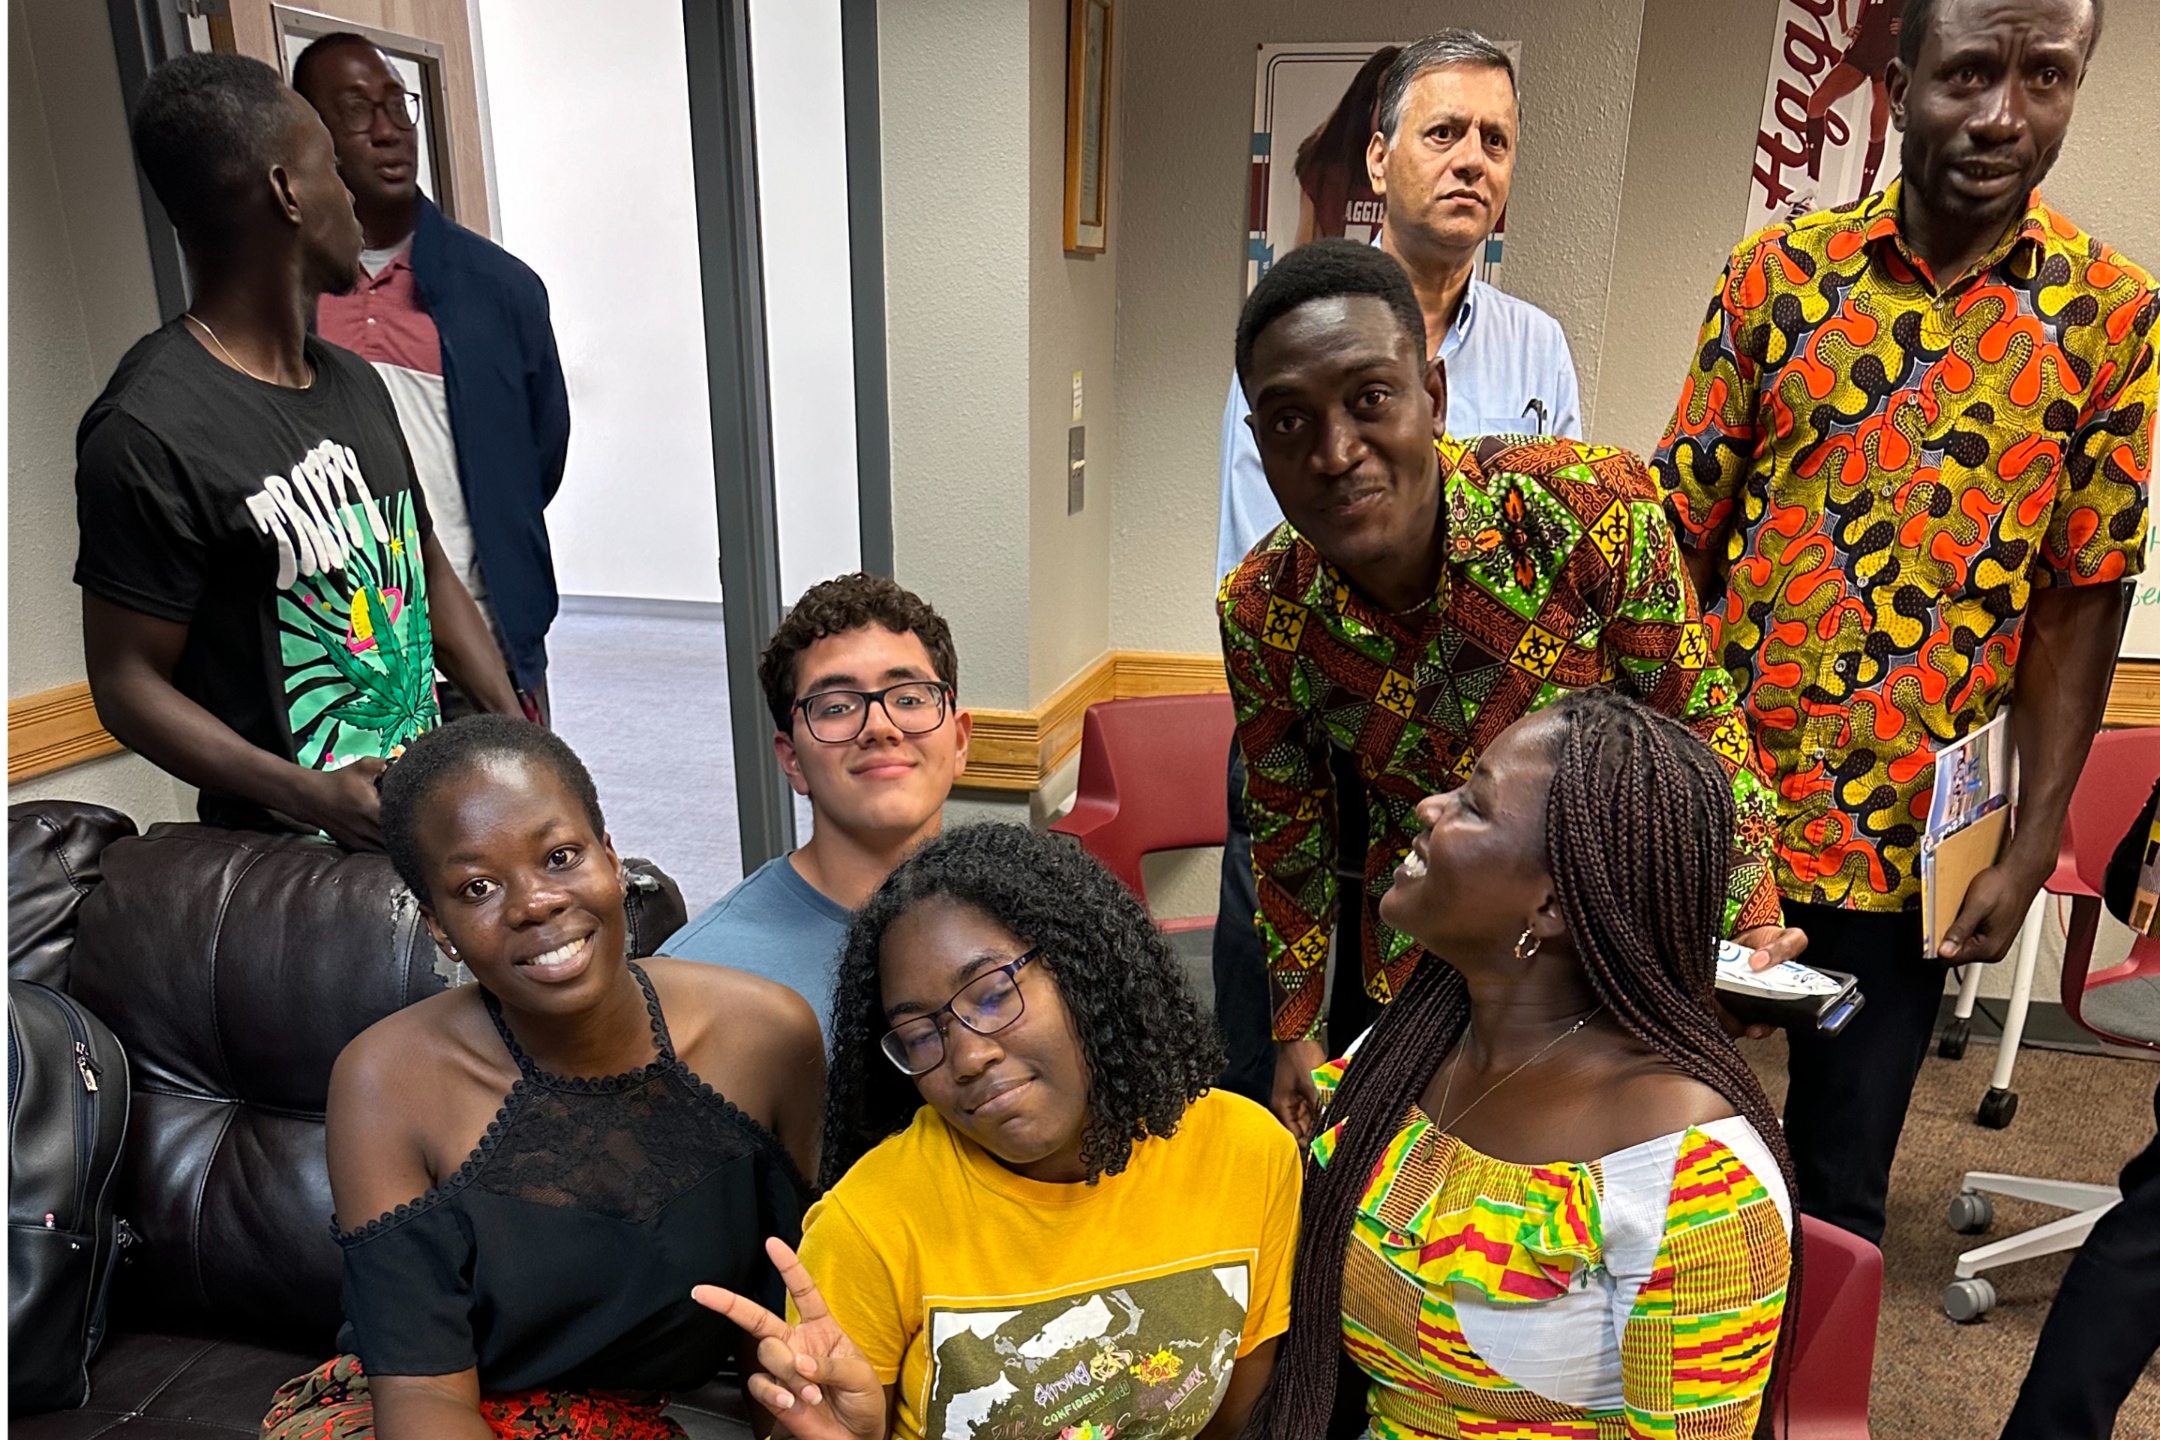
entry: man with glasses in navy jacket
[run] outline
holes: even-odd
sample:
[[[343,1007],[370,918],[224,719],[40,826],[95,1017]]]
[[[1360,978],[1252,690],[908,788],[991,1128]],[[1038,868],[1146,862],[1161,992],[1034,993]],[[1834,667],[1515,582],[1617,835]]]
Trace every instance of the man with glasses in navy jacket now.
[[[337,32],[313,41],[295,63],[292,81],[329,128],[365,239],[357,282],[350,294],[322,296],[315,319],[322,337],[369,360],[388,385],[441,545],[492,628],[528,719],[546,722],[546,637],[558,606],[544,509],[562,480],[570,429],[569,406],[544,287],[537,275],[499,246],[449,220],[419,187],[421,102],[374,43],[357,33]],[[471,710],[470,699],[445,686],[445,718]]]

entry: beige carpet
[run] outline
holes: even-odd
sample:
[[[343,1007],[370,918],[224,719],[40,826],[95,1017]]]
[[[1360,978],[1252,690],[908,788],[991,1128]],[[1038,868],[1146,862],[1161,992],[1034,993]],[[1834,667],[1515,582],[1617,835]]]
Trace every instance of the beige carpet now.
[[[1986,1088],[1995,1050],[1976,1041],[1960,1063],[1929,1058],[1919,1083],[1894,1172],[1885,1249],[1885,1281],[1872,1395],[1871,1428],[1876,1440],[1993,1440],[2013,1403],[2068,1256],[2050,1257],[1988,1272],[1998,1291],[1998,1307],[1976,1325],[1957,1325],[1944,1315],[1939,1301],[1959,1251],[2058,1217],[2063,1212],[2010,1200],[1995,1200],[1995,1224],[1987,1237],[1962,1237],[1948,1230],[1944,1211],[1967,1171],[1985,1170],[2105,1183],[2152,1135],[2152,1093],[2160,1072],[2152,1063],[2062,1052],[2024,1051],[2019,1058],[2014,1086],[2020,1097],[2020,1110],[2007,1131],[1984,1130],[1973,1122],[1974,1108]],[[2117,1420],[2116,1440],[2160,1440],[2160,1365],[2150,1366]],[[1783,1041],[1775,1038],[1749,1050],[1775,1100],[1783,1097]]]

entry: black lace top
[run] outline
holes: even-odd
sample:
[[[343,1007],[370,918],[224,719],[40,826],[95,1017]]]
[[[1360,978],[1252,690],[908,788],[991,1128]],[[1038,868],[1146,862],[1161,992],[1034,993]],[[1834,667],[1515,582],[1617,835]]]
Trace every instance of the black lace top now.
[[[777,1313],[785,1295],[762,1247],[768,1234],[797,1241],[808,1191],[778,1139],[703,1083],[675,1054],[653,986],[633,963],[651,1015],[657,1060],[631,1073],[594,1080],[564,1079],[539,1070],[510,1035],[494,996],[482,991],[487,1010],[522,1074],[460,1172],[410,1204],[337,1238],[344,1251],[344,1326],[339,1345],[375,1375],[449,1375],[477,1365],[483,1393],[543,1388],[671,1392],[709,1381],[738,1341],[733,1325],[690,1301],[691,1285],[711,1282],[757,1298]]]

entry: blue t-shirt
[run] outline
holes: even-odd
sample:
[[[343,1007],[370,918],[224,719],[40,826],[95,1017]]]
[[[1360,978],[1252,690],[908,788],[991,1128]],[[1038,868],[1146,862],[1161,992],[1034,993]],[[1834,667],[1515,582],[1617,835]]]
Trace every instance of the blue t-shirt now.
[[[822,1032],[828,1034],[838,958],[852,913],[811,886],[783,855],[765,864],[662,944],[661,955],[724,965],[776,981],[800,993],[814,1009]]]

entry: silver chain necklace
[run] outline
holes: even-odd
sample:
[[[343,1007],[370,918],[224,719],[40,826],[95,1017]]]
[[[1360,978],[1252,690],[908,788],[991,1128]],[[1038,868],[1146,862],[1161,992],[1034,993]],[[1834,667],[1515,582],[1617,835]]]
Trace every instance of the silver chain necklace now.
[[[1454,1117],[1453,1124],[1459,1125],[1460,1121],[1492,1094],[1559,1044],[1580,1031],[1606,1007],[1601,1004],[1575,1021],[1572,1025],[1549,1041],[1534,1054],[1498,1080]],[[1442,1118],[1446,1115],[1457,1070],[1470,1040],[1471,1028],[1466,1020],[1465,1030],[1451,1061],[1440,1107],[1432,1118],[1435,1125],[1442,1125]]]

